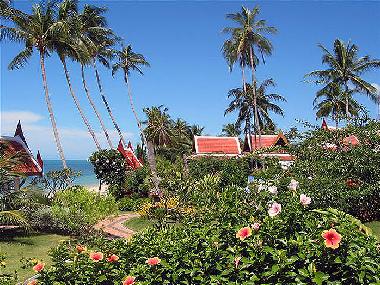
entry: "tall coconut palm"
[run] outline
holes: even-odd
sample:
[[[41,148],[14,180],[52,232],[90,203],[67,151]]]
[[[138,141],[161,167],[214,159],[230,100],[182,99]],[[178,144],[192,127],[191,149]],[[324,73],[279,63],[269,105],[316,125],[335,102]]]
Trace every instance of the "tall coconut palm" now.
[[[273,47],[270,41],[264,36],[267,34],[273,34],[277,32],[276,28],[267,25],[265,20],[258,20],[257,17],[260,12],[259,6],[255,6],[252,10],[251,10],[243,6],[241,12],[226,15],[226,18],[233,21],[236,25],[235,27],[226,27],[223,31],[231,36],[230,40],[232,46],[236,46],[232,50],[236,49],[236,54],[240,55],[241,61],[245,62],[246,58],[248,57],[251,70],[253,91],[254,92],[253,96],[254,120],[256,131],[259,135],[259,143],[261,146],[261,131],[259,121],[257,103],[257,97],[255,93],[256,87],[256,80],[255,71],[256,67],[259,62],[259,54],[264,62],[264,55],[271,55],[272,53]],[[245,86],[243,82],[243,88]]]
[[[361,107],[357,101],[352,98],[352,93],[347,96],[340,85],[336,83],[331,83],[317,92],[313,103],[317,118],[327,117],[331,116],[335,123],[337,129],[340,121],[345,116],[347,103],[346,99],[348,98],[348,108],[350,116],[355,117],[359,114],[359,111]],[[350,90],[349,92],[354,93],[354,90]]]
[[[242,132],[241,131],[240,127],[235,125],[236,124],[229,123],[225,125],[224,125],[222,129],[222,135],[224,136],[228,136],[233,137],[240,136]]]
[[[273,128],[275,125],[270,116],[271,112],[279,115],[283,115],[283,110],[273,102],[282,101],[287,101],[281,95],[273,93],[267,93],[267,87],[274,86],[274,82],[271,78],[262,82],[254,93],[252,85],[246,83],[246,92],[240,88],[231,89],[228,94],[228,97],[233,99],[225,111],[225,115],[229,113],[237,111],[238,115],[235,126],[240,128],[244,122],[244,131],[247,135],[251,133],[251,122],[254,115],[253,103],[255,95],[257,96],[257,118],[261,128]]]
[[[202,135],[204,131],[204,127],[200,126],[196,124],[194,124],[190,126],[190,137],[192,141],[194,138],[194,136],[200,136]]]
[[[372,101],[377,102],[378,98],[376,94],[376,88],[362,78],[363,73],[376,68],[380,68],[380,60],[376,59],[372,59],[367,55],[362,57],[358,57],[358,47],[350,42],[346,43],[339,39],[334,40],[334,47],[332,52],[319,43],[319,46],[323,51],[322,59],[322,63],[327,65],[329,68],[322,70],[316,70],[304,76],[307,78],[313,78],[316,84],[328,84],[332,82],[336,83],[344,87],[344,90],[346,98],[346,105],[345,109],[347,120],[349,117],[350,112],[349,107],[350,97],[352,94],[349,89],[350,84],[355,87],[356,92],[367,95]]]
[[[118,57],[118,61],[112,66],[112,75],[114,76],[117,71],[121,70],[123,71],[124,79],[128,89],[128,95],[132,111],[135,117],[139,130],[143,137],[144,137],[143,129],[138,115],[134,106],[131,89],[130,85],[129,78],[131,71],[135,71],[140,74],[143,75],[141,68],[145,66],[150,66],[142,54],[136,53],[133,51],[131,45],[127,45],[126,47],[123,47],[121,51],[117,51],[116,53]]]
[[[101,42],[112,34],[112,31],[108,28],[106,28],[106,21],[103,15],[105,9],[90,5],[85,5],[82,12],[78,15],[76,23],[76,30],[80,40],[88,52],[82,55],[78,60],[81,65],[81,71],[82,83],[88,100],[100,124],[109,146],[112,150],[113,145],[103,119],[94,102],[90,93],[85,76],[85,66],[92,64],[93,52],[90,51],[94,49],[96,50],[98,42]],[[104,98],[107,106],[108,106],[108,101]]]
[[[66,26],[61,22],[56,22],[56,12],[52,3],[50,2],[39,4],[34,4],[33,6],[31,15],[27,15],[22,13],[18,13],[10,18],[12,26],[4,26],[1,30],[1,40],[5,39],[22,43],[25,45],[24,49],[12,60],[8,67],[11,70],[20,68],[24,66],[33,54],[34,50],[39,53],[43,85],[45,93],[45,99],[47,106],[55,140],[58,152],[64,168],[67,168],[67,164],[65,158],[59,135],[53,110],[49,94],[45,66],[45,59],[54,49],[54,44],[62,40],[60,34],[65,31]]]
[[[58,11],[58,21],[65,23],[68,27],[66,30],[68,34],[61,33],[60,37],[63,39],[54,43],[54,47],[62,64],[64,71],[70,94],[73,99],[77,109],[95,144],[98,150],[102,150],[101,149],[100,145],[92,128],[90,123],[81,107],[79,100],[74,91],[72,86],[70,77],[69,72],[67,67],[66,58],[69,57],[75,60],[81,57],[77,54],[81,52],[80,45],[78,47],[76,35],[77,31],[76,19],[77,15],[77,0],[64,0],[59,4]]]

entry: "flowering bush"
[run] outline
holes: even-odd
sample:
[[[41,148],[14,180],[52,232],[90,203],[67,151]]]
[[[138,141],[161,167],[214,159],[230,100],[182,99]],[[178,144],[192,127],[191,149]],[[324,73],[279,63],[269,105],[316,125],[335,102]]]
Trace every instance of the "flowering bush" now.
[[[355,218],[337,210],[317,210],[312,208],[314,201],[300,184],[295,191],[284,186],[271,184],[279,188],[275,194],[253,185],[248,189],[236,187],[219,188],[217,179],[209,176],[210,185],[206,188],[205,179],[194,186],[193,192],[198,192],[186,201],[196,207],[195,215],[184,217],[181,225],[161,230],[153,228],[129,240],[101,241],[88,245],[88,249],[79,251],[76,244],[65,243],[52,252],[53,266],[40,271],[39,284],[170,284],[341,284],[378,284],[380,280],[380,258],[379,245],[368,229]],[[94,262],[94,253],[103,257]],[[117,260],[110,262],[112,255],[118,256]]]

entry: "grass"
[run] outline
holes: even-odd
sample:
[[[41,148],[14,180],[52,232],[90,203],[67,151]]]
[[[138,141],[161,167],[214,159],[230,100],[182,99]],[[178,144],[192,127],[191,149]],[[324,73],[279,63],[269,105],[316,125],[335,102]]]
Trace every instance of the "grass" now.
[[[154,223],[155,222],[142,217],[134,217],[136,218],[132,218],[124,223],[125,227],[126,227],[136,232],[142,231],[143,230],[153,225]]]
[[[373,233],[379,237],[380,239],[380,221],[374,221],[372,222],[366,223],[366,227],[367,226],[372,229]]]
[[[18,236],[14,237],[0,238],[0,252],[5,253],[6,255],[6,268],[2,271],[5,273],[13,273],[17,270],[18,281],[22,281],[29,277],[35,275],[31,268],[27,268],[23,269],[20,260],[23,258],[27,259],[34,258],[41,260],[49,266],[50,259],[48,256],[48,251],[52,248],[58,245],[60,241],[69,239],[69,237],[55,234],[39,234],[37,235],[33,235],[22,237]]]

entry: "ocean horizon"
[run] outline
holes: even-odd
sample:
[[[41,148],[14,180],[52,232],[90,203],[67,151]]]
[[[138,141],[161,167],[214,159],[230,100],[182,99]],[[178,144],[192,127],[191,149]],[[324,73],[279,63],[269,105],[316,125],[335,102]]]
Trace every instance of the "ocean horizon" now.
[[[74,180],[74,184],[82,185],[91,187],[99,185],[99,181],[96,177],[94,172],[93,165],[89,161],[85,160],[66,160],[68,166],[72,169],[81,173],[81,175]],[[44,172],[45,174],[50,171],[55,170],[60,170],[63,168],[61,160],[44,160]]]

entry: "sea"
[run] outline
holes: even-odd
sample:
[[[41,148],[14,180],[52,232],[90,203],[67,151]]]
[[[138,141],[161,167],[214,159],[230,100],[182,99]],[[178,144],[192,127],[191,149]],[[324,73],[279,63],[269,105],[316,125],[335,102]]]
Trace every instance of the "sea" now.
[[[89,161],[85,160],[67,160],[67,165],[72,169],[81,173],[81,175],[74,180],[74,184],[92,187],[99,185],[99,181],[96,177],[94,172],[93,165]],[[52,170],[59,170],[63,169],[61,160],[44,160],[44,174]]]

